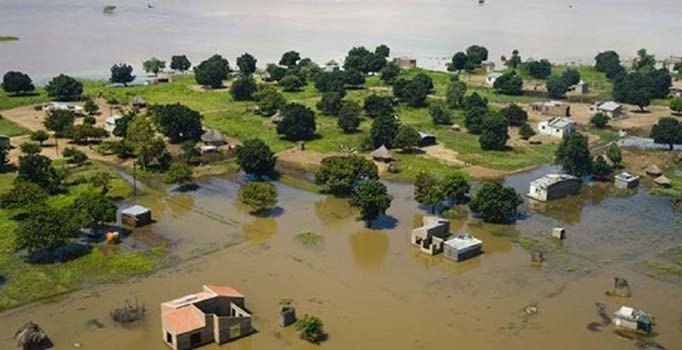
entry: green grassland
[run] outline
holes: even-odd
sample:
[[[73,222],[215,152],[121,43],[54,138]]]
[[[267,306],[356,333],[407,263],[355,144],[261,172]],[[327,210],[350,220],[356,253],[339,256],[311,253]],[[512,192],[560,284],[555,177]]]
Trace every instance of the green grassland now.
[[[19,37],[14,36],[0,35],[0,42],[18,41],[19,39]]]
[[[26,262],[23,256],[14,250],[14,231],[18,225],[14,218],[17,211],[0,209],[0,275],[7,281],[0,289],[0,311],[12,307],[61,294],[98,283],[110,282],[132,276],[150,273],[161,265],[166,258],[165,247],[157,247],[146,251],[122,253],[109,253],[96,246],[88,253],[71,261],[51,264],[31,264]],[[49,197],[48,205],[58,210],[72,203],[82,192],[94,190],[82,180],[99,171],[108,171],[113,177],[109,194],[112,198],[126,198],[132,193],[132,186],[120,177],[109,167],[94,161],[82,166],[66,170],[65,182],[69,184],[67,193]],[[2,173],[0,177],[0,193],[8,192],[16,175],[16,173]],[[56,161],[55,166],[59,169],[64,165]]]

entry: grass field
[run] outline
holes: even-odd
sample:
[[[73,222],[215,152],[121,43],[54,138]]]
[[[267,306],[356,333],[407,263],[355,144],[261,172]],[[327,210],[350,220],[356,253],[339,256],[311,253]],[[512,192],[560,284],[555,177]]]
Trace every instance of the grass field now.
[[[0,133],[10,137],[25,135],[30,133],[29,129],[24,128],[9,120],[5,119],[0,115]]]
[[[0,35],[0,42],[18,41],[19,39],[19,37],[14,36]]]
[[[8,95],[4,90],[0,89],[0,111],[9,109],[17,107],[41,103],[49,101],[49,98],[45,92],[43,88],[37,88],[35,92],[27,94],[17,95]]]
[[[49,264],[28,264],[21,255],[14,251],[14,231],[18,224],[13,218],[18,211],[0,209],[0,274],[6,281],[0,289],[0,311],[2,310],[99,283],[109,282],[132,276],[151,272],[162,264],[165,258],[165,247],[157,247],[144,252],[110,253],[95,247],[88,253],[71,261]],[[66,183],[75,183],[69,187],[67,193],[50,197],[48,204],[57,210],[71,204],[80,193],[93,190],[88,184],[80,182],[97,171],[109,171],[114,177],[109,195],[114,198],[125,198],[131,194],[132,187],[107,166],[96,162],[90,164],[67,170]],[[6,193],[11,187],[16,173],[2,173],[0,177],[0,193]],[[54,164],[60,169],[62,164]]]

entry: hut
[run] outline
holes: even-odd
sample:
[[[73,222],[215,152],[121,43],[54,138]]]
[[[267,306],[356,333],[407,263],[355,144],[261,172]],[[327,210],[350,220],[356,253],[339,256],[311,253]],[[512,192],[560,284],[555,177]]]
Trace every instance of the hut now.
[[[53,345],[48,336],[40,326],[32,322],[27,322],[15,332],[16,346],[25,350],[40,349],[49,349],[53,347]]]
[[[147,106],[147,102],[141,97],[140,96],[136,96],[132,99],[131,103],[133,107],[140,109],[140,108],[144,108]]]
[[[458,262],[481,254],[482,250],[482,241],[467,233],[464,233],[447,240],[444,244],[444,256],[447,258]]]
[[[558,138],[563,138],[569,134],[576,131],[577,125],[574,121],[566,117],[557,117],[547,121],[542,121],[538,123],[538,130],[540,135],[546,135]]]
[[[543,202],[563,198],[572,195],[580,194],[581,182],[577,177],[565,174],[548,174],[530,182],[530,189],[527,195],[529,197]]]
[[[630,189],[638,187],[640,181],[640,177],[632,174],[628,172],[622,172],[614,177],[614,184],[616,188],[623,189]]]
[[[419,141],[418,143],[419,147],[423,147],[433,145],[437,144],[436,143],[436,136],[431,134],[425,133],[420,131],[419,133],[418,131],[419,137]]]
[[[450,235],[450,224],[449,220],[432,216],[425,216],[422,220],[423,225],[411,231],[411,243],[419,248],[424,253],[431,255],[435,255],[441,253],[443,250],[443,244]]]
[[[202,135],[201,140],[205,145],[216,146],[216,147],[224,145],[226,142],[225,136],[217,130],[213,129],[206,129]]]
[[[152,221],[151,210],[142,206],[138,205],[134,205],[121,211],[121,222],[125,225],[136,227],[147,225],[153,222]]]
[[[371,157],[375,160],[377,161],[388,162],[393,162],[395,159],[391,152],[384,146],[386,145],[383,145],[370,153]]]
[[[7,149],[11,148],[11,144],[10,137],[4,134],[0,134],[0,147]]]
[[[270,123],[275,124],[279,124],[283,119],[283,117],[281,115],[280,111],[277,111],[276,113],[272,115],[269,119]]]
[[[672,182],[670,179],[663,175],[660,176],[654,179],[654,183],[662,187],[670,187],[672,186]]]
[[[662,171],[657,165],[653,164],[648,167],[645,170],[646,173],[651,176],[655,176],[657,177],[662,175]]]
[[[334,60],[333,59],[325,63],[324,70],[326,72],[330,72],[339,71],[340,69],[340,64]]]
[[[565,239],[565,228],[561,227],[554,227],[552,231],[552,237],[555,239],[561,240]]]

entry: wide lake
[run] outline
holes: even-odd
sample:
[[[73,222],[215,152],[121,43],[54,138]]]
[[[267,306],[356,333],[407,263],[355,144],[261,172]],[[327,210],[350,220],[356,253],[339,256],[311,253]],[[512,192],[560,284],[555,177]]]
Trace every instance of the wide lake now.
[[[223,54],[233,63],[236,56],[248,51],[260,59],[260,65],[277,60],[283,51],[294,49],[318,62],[325,62],[330,59],[341,60],[349,48],[355,45],[375,46],[384,42],[393,49],[393,56],[413,56],[422,67],[442,69],[446,58],[474,43],[488,46],[494,61],[518,48],[524,57],[547,58],[555,61],[591,64],[593,56],[600,50],[614,49],[630,57],[640,48],[645,47],[660,57],[681,53],[682,41],[681,0],[487,0],[482,6],[475,0],[353,0],[199,0],[191,1],[169,0],[160,1],[120,0],[0,0],[0,35],[20,36],[20,41],[0,43],[0,72],[16,69],[28,72],[36,80],[43,82],[54,74],[63,72],[83,77],[106,77],[111,64],[125,61],[139,67],[144,59],[155,56],[167,59],[174,54],[186,54],[195,63],[215,53]],[[103,14],[103,7],[108,4],[116,5],[117,9],[113,15]]]

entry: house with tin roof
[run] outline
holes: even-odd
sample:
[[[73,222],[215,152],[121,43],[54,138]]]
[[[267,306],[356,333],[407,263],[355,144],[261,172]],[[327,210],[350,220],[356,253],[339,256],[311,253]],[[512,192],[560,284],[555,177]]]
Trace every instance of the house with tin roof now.
[[[253,333],[252,322],[252,315],[245,309],[245,297],[237,290],[226,286],[214,286],[204,285],[203,290],[197,293],[184,296],[161,304],[162,335],[164,343],[174,350],[182,350],[193,349],[211,343],[221,344]]]
[[[576,130],[576,123],[572,120],[568,118],[564,117],[557,117],[546,121],[542,121],[538,123],[538,130],[539,134],[544,135],[548,135],[553,137],[562,138]]]
[[[598,102],[592,105],[589,110],[590,114],[594,115],[598,113],[602,113],[606,115],[612,119],[619,119],[625,117],[625,111],[623,105],[620,104],[613,101],[609,101],[605,102]]]
[[[562,198],[572,195],[576,195],[580,193],[582,183],[577,177],[565,174],[547,174],[530,182],[530,188],[527,195],[529,198],[544,202]]]

